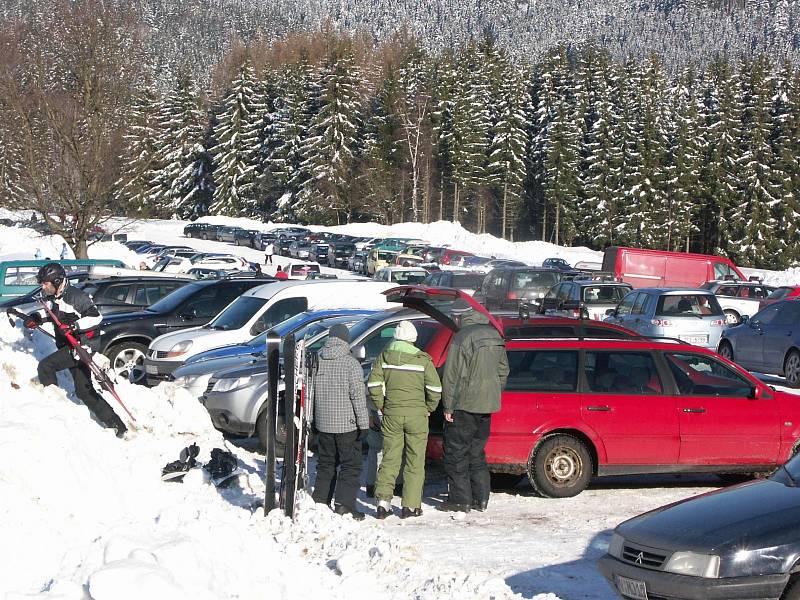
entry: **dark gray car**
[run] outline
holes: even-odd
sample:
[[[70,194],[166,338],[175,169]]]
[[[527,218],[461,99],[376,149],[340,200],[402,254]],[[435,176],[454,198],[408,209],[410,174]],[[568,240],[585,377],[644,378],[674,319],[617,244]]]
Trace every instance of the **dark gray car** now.
[[[538,306],[542,299],[551,288],[562,280],[562,274],[554,269],[548,269],[528,267],[500,267],[492,270],[486,275],[480,288],[474,295],[475,299],[482,303],[488,310],[507,309],[517,310],[521,300],[532,306]]]
[[[600,559],[599,568],[610,584],[622,597],[638,599],[720,599],[753,599],[800,600],[800,579],[797,572],[800,546],[800,457],[796,456],[767,479],[753,481],[662,507],[624,522],[615,529],[607,554]]]
[[[724,330],[717,351],[723,356],[738,363],[749,370],[758,372],[785,376],[788,385],[800,388],[800,300],[784,300],[768,305],[748,319],[745,315],[742,323]]]

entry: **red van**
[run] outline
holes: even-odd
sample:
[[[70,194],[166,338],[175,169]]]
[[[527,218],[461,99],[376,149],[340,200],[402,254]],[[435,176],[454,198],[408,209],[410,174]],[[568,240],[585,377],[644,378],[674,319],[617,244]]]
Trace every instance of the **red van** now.
[[[729,279],[740,280],[748,280],[733,262],[726,258],[710,255],[611,246],[605,249],[602,267],[602,271],[610,273],[635,287],[698,287],[708,281]]]

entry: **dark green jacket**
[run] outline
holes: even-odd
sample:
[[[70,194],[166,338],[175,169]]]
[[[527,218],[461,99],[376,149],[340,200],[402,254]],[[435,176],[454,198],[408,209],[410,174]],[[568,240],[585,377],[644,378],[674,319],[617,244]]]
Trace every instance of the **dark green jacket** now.
[[[475,310],[470,310],[463,315],[461,328],[452,339],[449,349],[443,376],[443,408],[445,412],[451,413],[458,410],[474,413],[493,413],[500,410],[501,392],[505,385],[509,370],[504,341],[497,329],[490,324],[487,316]]]
[[[430,356],[408,342],[393,341],[374,361],[367,385],[370,396],[374,404],[386,416],[421,416],[433,412],[438,405],[442,390],[440,379]]]

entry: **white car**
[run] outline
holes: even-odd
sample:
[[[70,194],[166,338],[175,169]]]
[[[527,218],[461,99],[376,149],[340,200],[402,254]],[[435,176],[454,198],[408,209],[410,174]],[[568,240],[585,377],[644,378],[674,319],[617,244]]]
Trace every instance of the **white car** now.
[[[303,311],[331,308],[349,308],[380,309],[388,307],[383,292],[394,284],[364,281],[322,280],[303,281],[277,281],[252,288],[234,300],[210,322],[203,326],[172,332],[158,337],[151,342],[144,363],[145,372],[155,378],[162,379],[169,375],[187,359],[195,354],[230,344],[242,343]]]
[[[761,301],[765,299],[775,288],[771,286],[767,286],[757,281],[729,281],[710,281],[700,286],[714,293],[724,312],[728,325],[735,325],[741,322],[742,316],[752,317],[759,309]]]
[[[411,285],[421,283],[429,275],[425,269],[417,267],[410,267],[396,266],[394,267],[385,267],[378,270],[373,277],[373,280],[394,283],[400,285]]]
[[[248,261],[240,256],[230,255],[211,255],[199,259],[195,259],[191,264],[192,267],[205,267],[226,270],[249,270],[250,266]]]

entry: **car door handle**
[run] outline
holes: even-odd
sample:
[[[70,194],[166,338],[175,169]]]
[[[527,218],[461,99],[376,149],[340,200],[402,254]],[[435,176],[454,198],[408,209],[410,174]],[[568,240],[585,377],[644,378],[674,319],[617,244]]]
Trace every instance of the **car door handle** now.
[[[698,408],[685,408],[684,407],[683,412],[688,413],[705,413],[707,409],[700,407]]]
[[[613,409],[606,405],[601,405],[603,406],[588,406],[587,409],[588,411],[597,412],[609,412]]]

